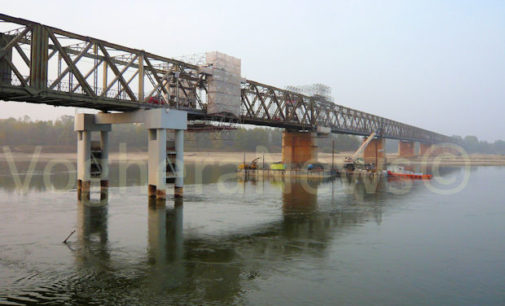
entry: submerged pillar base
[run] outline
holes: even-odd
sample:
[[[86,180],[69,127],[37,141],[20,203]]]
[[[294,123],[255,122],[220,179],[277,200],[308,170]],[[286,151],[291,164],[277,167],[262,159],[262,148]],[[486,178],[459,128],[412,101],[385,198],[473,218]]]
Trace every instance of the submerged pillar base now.
[[[295,169],[303,167],[306,163],[317,160],[317,146],[315,142],[315,138],[313,134],[309,132],[305,132],[293,131],[285,130],[282,135],[282,161],[288,169]]]
[[[109,181],[107,180],[101,180],[100,183],[100,191],[101,199],[107,198],[108,197],[108,193]]]
[[[79,180],[77,182],[77,191],[80,193],[85,192],[89,192],[91,188],[91,181]]]
[[[107,180],[101,180],[100,183],[100,188],[103,189],[107,189],[109,186],[109,181]]]
[[[174,197],[177,198],[182,198],[183,196],[183,187],[179,187],[175,186],[174,189]]]
[[[90,199],[91,181],[78,180],[77,183],[77,192],[78,198],[79,200],[83,199],[88,200]]]
[[[148,194],[149,198],[155,198],[156,196],[156,186],[154,185],[148,185]]]
[[[165,189],[159,189],[154,185],[150,185],[152,184],[148,185],[148,197],[151,198],[162,199],[166,199],[166,193]]]
[[[377,170],[381,170],[385,169],[386,163],[386,159],[384,150],[385,144],[385,138],[374,138],[368,145],[365,149],[363,153],[363,158],[365,163],[370,164],[374,164]]]
[[[156,199],[166,199],[166,191],[161,189],[157,189],[156,192]]]

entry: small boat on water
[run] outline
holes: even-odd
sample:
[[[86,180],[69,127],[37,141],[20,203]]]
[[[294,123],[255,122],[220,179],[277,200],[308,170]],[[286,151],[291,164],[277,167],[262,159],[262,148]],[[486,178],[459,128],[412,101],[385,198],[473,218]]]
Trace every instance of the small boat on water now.
[[[405,179],[415,179],[428,180],[432,178],[432,174],[415,173],[411,171],[404,170],[404,168],[402,167],[398,167],[398,169],[393,170],[389,170],[387,171],[387,175],[388,177]]]
[[[388,176],[389,177],[393,177],[411,179],[424,179],[428,180],[432,178],[432,175],[428,174],[416,173],[399,173],[388,170],[387,172]]]

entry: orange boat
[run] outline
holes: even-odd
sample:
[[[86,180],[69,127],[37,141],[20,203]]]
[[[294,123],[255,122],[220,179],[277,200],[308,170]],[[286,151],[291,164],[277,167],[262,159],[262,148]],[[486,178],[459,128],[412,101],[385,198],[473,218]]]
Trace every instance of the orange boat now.
[[[416,173],[403,173],[393,172],[390,170],[387,171],[388,177],[392,177],[410,179],[415,179],[428,180],[432,178],[432,175],[428,174]]]

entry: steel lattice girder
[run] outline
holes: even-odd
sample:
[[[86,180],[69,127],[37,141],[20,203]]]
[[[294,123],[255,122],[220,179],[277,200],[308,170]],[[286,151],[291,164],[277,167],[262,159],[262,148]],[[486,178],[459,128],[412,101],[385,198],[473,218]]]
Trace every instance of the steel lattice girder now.
[[[180,108],[187,110],[192,118],[212,120],[219,120],[303,130],[315,130],[319,127],[329,127],[332,132],[360,135],[368,135],[374,132],[383,137],[432,143],[451,141],[449,137],[405,124],[339,105],[315,96],[310,97],[299,93],[247,80],[241,86],[241,118],[226,114],[211,116],[206,113],[207,74],[198,66],[177,60],[156,55],[148,52],[69,32],[30,21],[0,14],[0,21],[16,25],[16,29],[0,35],[0,62],[10,68],[9,82],[0,80],[0,100],[19,101],[56,105],[85,107],[103,110],[127,111],[142,108],[166,107],[171,108],[178,102]],[[18,56],[17,62],[11,57],[13,53]]]
[[[328,127],[335,133],[346,133],[360,135],[368,135],[375,132],[382,137],[431,143],[451,141],[449,137],[402,123],[339,105],[325,100],[321,98],[305,96],[305,95],[248,80],[242,87],[242,104],[243,108],[242,117],[249,122],[258,123],[271,122],[277,127],[279,122],[301,129],[315,130],[317,126]]]

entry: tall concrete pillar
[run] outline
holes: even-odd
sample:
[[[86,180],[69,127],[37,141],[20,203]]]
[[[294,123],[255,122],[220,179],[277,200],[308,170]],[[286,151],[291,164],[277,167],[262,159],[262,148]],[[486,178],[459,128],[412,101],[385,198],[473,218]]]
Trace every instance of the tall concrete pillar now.
[[[426,154],[426,152],[430,149],[432,145],[430,144],[424,143],[420,143],[419,155],[421,155],[421,156],[425,154]]]
[[[184,170],[184,130],[176,130],[175,134],[175,139],[176,161],[175,160],[176,168],[176,175],[174,189],[174,195],[177,199],[183,197]]]
[[[108,135],[111,129],[110,124],[95,124],[95,114],[76,114],[74,124],[74,129],[77,133],[77,188],[79,198],[83,195],[85,199],[88,198],[92,180],[99,180],[101,187],[108,187],[108,156],[109,148]],[[91,172],[92,154],[91,141],[93,132],[100,132],[100,150],[101,156],[96,158],[100,165],[100,175],[93,177]]]
[[[373,164],[376,165],[376,169],[381,170],[385,168],[386,163],[385,152],[384,147],[385,149],[385,138],[374,138],[368,145],[364,150],[363,157],[365,163]]]
[[[101,170],[100,179],[100,183],[101,189],[108,188],[109,184],[109,132],[107,131],[100,131],[101,156],[100,162]]]
[[[162,128],[148,129],[148,191],[149,197],[155,197],[159,199],[166,199],[166,129]]]
[[[414,152],[415,147],[415,143],[410,141],[399,141],[398,146],[398,156],[401,157],[411,157],[415,156],[415,150]]]
[[[286,166],[288,168],[298,168],[302,167],[305,163],[317,160],[317,146],[314,140],[314,136],[312,133],[306,132],[291,131],[285,130],[282,136],[282,161]]]
[[[81,194],[85,194],[88,199],[89,195],[91,183],[90,162],[91,164],[91,131],[87,130],[78,130],[77,151],[77,186],[78,196],[81,197]]]

